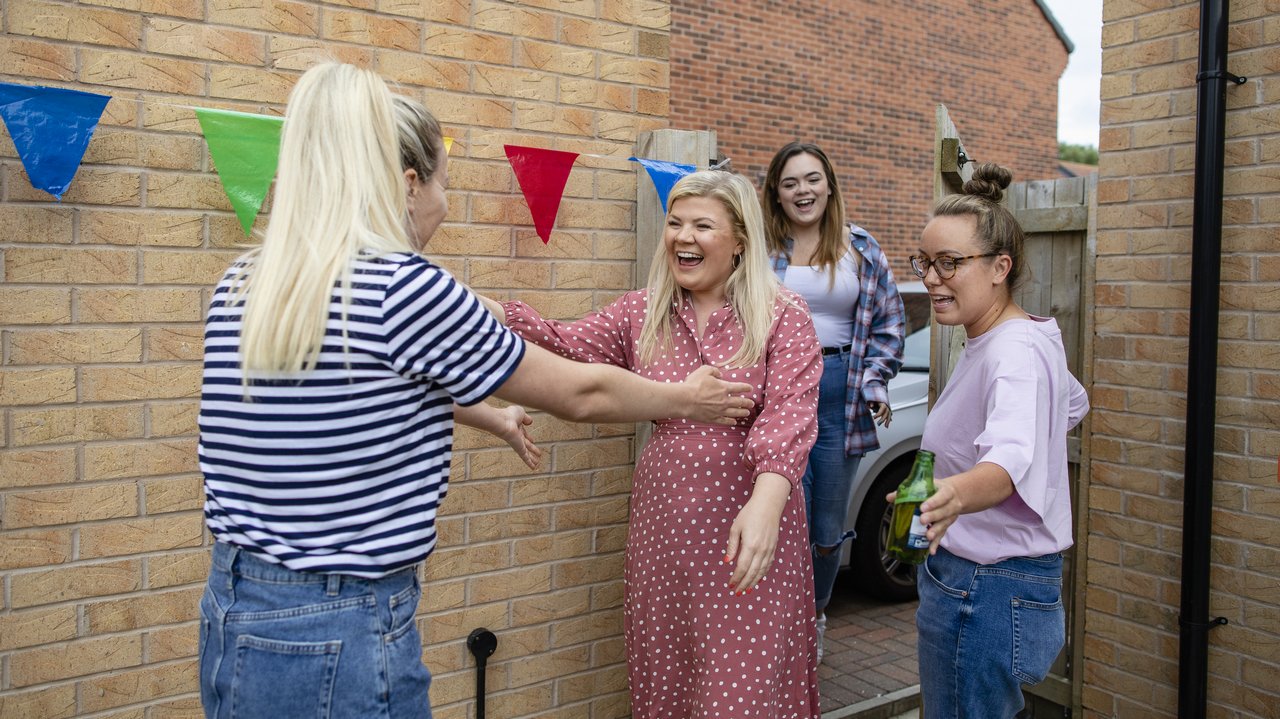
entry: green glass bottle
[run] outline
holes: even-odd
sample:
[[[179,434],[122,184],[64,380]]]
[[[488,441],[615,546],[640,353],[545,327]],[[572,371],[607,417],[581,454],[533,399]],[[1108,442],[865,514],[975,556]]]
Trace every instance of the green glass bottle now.
[[[922,564],[928,555],[930,543],[925,534],[926,528],[920,520],[920,505],[935,492],[933,477],[934,453],[918,449],[911,472],[898,487],[894,503],[887,546],[888,553],[897,560],[911,564]]]

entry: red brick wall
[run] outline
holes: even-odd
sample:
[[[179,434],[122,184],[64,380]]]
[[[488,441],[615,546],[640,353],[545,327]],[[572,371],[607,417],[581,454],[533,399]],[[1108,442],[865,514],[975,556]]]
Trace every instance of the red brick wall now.
[[[738,0],[672,0],[670,122],[678,129],[715,129],[720,150],[761,187],[770,157],[782,144],[797,139],[816,142],[828,152],[836,166],[852,220],[866,227],[885,245],[901,278],[932,198],[934,120],[936,103],[946,104],[972,158],[1006,164],[1019,180],[1053,178],[1056,166],[1057,82],[1067,62],[1067,50],[1033,0],[1012,0],[920,2],[782,0],[766,3],[742,3]]]

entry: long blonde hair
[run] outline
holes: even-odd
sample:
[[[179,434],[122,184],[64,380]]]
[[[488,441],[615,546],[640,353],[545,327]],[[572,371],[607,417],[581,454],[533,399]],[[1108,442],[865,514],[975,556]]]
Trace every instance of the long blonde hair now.
[[[734,236],[742,245],[741,262],[730,274],[726,284],[726,297],[737,316],[743,331],[743,344],[729,361],[729,366],[738,367],[754,365],[763,358],[773,320],[773,311],[779,285],[766,252],[763,221],[755,189],[746,178],[726,171],[702,171],[686,175],[675,184],[668,198],[668,209],[685,197],[707,197],[719,200],[732,218]],[[643,363],[651,362],[660,348],[671,348],[672,319],[675,308],[682,300],[684,290],[678,286],[668,263],[666,243],[660,241],[649,273],[647,315],[638,343],[640,358]]]
[[[335,285],[350,286],[351,261],[362,253],[412,252],[395,114],[389,89],[375,73],[346,64],[324,63],[305,72],[291,92],[285,116],[272,212],[261,247],[249,254],[232,301],[244,301],[240,347],[243,372],[294,373],[314,369],[319,359]],[[342,293],[344,335],[350,293]]]

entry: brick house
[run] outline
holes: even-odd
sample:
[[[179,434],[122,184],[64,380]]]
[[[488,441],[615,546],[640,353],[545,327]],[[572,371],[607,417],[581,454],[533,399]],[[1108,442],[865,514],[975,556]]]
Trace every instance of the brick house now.
[[[913,2],[792,0],[766,3],[672,0],[670,121],[674,128],[716,130],[720,151],[733,159],[733,167],[762,185],[769,161],[778,148],[792,140],[812,141],[823,147],[837,168],[850,218],[872,232],[885,248],[900,279],[909,274],[905,258],[914,250],[932,198],[933,156],[919,150],[933,145],[936,103],[946,104],[968,148],[981,148],[973,159],[998,162],[1012,170],[1015,181],[1056,178],[1058,82],[1073,47],[1045,4],[1037,0]],[[988,28],[1001,27],[997,38]]]
[[[213,169],[192,106],[278,114],[300,71],[328,56],[374,68],[405,93],[425,100],[454,139],[449,213],[429,252],[474,287],[501,296],[516,292],[551,316],[578,316],[630,287],[634,259],[635,165],[626,161],[640,132],[667,126],[668,6],[647,0],[560,1],[547,3],[382,1],[332,4],[308,0],[162,0],[83,2],[8,0],[0,5],[0,81],[81,89],[112,97],[77,176],[60,204],[30,186],[8,132],[0,132],[0,418],[0,717],[197,716],[197,606],[210,558],[195,451],[203,315],[212,285],[245,241]],[[621,567],[634,426],[574,425],[544,416],[536,422],[546,470],[531,474],[510,451],[473,432],[459,432],[450,493],[420,612],[437,718],[464,718],[474,696],[474,664],[463,643],[471,629],[486,625],[501,636],[488,676],[490,716],[618,716],[626,712],[625,673],[621,660]],[[503,153],[504,142],[598,154],[574,167],[552,244],[539,241]]]

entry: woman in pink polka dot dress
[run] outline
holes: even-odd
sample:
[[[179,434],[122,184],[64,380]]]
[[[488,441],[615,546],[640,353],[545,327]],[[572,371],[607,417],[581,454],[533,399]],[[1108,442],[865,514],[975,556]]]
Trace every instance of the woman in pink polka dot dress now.
[[[724,379],[752,384],[753,414],[731,428],[675,419],[660,421],[638,460],[633,485],[625,570],[625,633],[633,717],[640,719],[816,719],[819,715],[812,569],[801,479],[816,433],[817,388],[822,369],[819,344],[804,300],[777,284],[765,251],[763,225],[755,190],[745,178],[726,172],[708,171],[685,176],[672,190],[663,241],[654,262],[647,290],[630,292],[600,311],[572,324],[545,320],[521,302],[485,303],[522,337],[576,360],[615,364],[656,380],[679,381],[705,363],[720,367]]]

